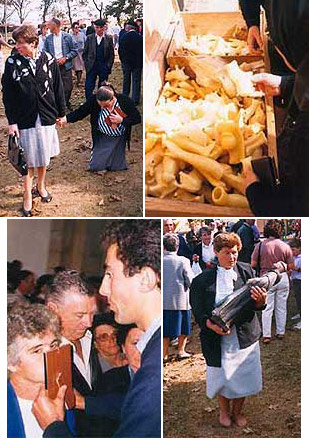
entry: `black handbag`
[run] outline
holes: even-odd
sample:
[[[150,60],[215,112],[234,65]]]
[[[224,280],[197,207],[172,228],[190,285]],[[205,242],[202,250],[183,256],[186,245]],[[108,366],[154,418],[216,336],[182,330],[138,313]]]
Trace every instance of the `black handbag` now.
[[[266,288],[267,291],[281,280],[281,273],[286,272],[286,263],[278,262],[276,266],[261,277],[251,279],[250,283],[245,285],[231,294],[219,305],[213,310],[210,319],[212,322],[220,326],[224,332],[227,332],[241,313],[252,303],[251,292],[251,287],[258,286],[262,288]]]
[[[28,173],[28,169],[26,161],[25,162],[24,152],[19,139],[15,134],[11,135],[13,134],[9,135],[8,146],[8,157],[9,161],[14,168],[23,176],[27,175]]]

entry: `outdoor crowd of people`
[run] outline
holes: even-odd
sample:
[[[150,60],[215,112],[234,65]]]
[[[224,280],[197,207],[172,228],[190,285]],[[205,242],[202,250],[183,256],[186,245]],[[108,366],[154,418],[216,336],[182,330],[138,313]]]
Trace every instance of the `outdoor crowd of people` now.
[[[8,387],[8,438],[69,437],[161,437],[161,305],[159,284],[161,263],[160,221],[134,220],[113,223],[103,234],[103,241],[106,251],[104,277],[86,277],[60,266],[55,268],[53,274],[44,274],[36,280],[33,272],[24,270],[20,261],[15,260],[8,263]],[[66,367],[71,370],[75,397],[75,409],[65,411],[64,404],[65,386],[60,387],[56,400],[48,398],[45,389],[45,371],[43,354],[67,344],[72,347],[72,364]]]
[[[96,19],[87,30],[77,22],[74,22],[70,33],[62,31],[61,20],[53,18],[41,26],[39,36],[36,27],[29,25],[22,25],[14,30],[12,36],[16,44],[6,61],[5,68],[2,78],[3,101],[8,124],[9,135],[17,137],[23,150],[23,158],[27,165],[28,174],[24,176],[24,193],[21,211],[23,216],[28,217],[32,216],[32,206],[33,198],[40,198],[43,203],[49,203],[53,198],[45,186],[46,170],[51,158],[60,153],[56,124],[60,127],[67,123],[76,122],[91,114],[92,148],[89,170],[103,176],[107,171],[127,170],[126,155],[126,142],[129,148],[132,125],[141,123],[141,116],[136,107],[140,102],[143,59],[143,41],[141,20],[138,24],[128,20],[118,34],[119,26],[112,35],[108,33],[108,22],[103,19]],[[70,101],[73,86],[73,71],[75,72],[78,86],[80,86],[84,69],[86,73],[85,84],[85,92],[86,102],[74,111]],[[117,93],[113,86],[107,82],[114,64],[115,52],[117,48],[123,71],[123,93]],[[37,185],[33,187],[33,177],[37,168]],[[98,80],[97,93],[93,93]],[[5,43],[0,39],[0,46]]]
[[[200,221],[189,220],[187,228],[179,227],[178,220],[164,219],[163,256],[163,310],[164,363],[170,362],[174,357],[169,354],[169,345],[177,344],[177,360],[189,358],[193,354],[186,352],[186,344],[192,328],[191,311],[200,329],[201,349],[207,363],[207,397],[214,398],[217,394],[219,401],[221,426],[229,427],[234,423],[241,427],[246,425],[247,421],[242,412],[246,397],[256,394],[262,389],[262,378],[259,339],[264,344],[268,344],[276,339],[282,341],[285,337],[287,322],[287,302],[290,291],[295,294],[296,314],[292,318],[294,324],[289,327],[295,330],[301,330],[301,247],[300,228],[296,228],[294,235],[288,242],[283,241],[284,231],[282,220],[270,220],[265,223],[262,235],[255,224],[255,220],[245,219],[234,222],[211,222],[208,226]],[[237,317],[233,326],[227,331],[212,321],[212,311],[231,295],[247,283],[249,285],[252,299]],[[285,271],[275,285],[268,290],[253,285],[256,279],[275,269],[280,261],[285,263]],[[273,314],[275,318],[275,335],[272,337],[272,324]],[[257,315],[258,311],[262,315],[260,320]]]

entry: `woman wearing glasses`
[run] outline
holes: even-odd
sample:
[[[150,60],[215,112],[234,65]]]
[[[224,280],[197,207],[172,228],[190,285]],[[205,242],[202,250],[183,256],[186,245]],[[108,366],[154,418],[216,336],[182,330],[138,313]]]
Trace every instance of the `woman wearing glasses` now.
[[[77,86],[79,87],[81,83],[81,79],[84,68],[85,70],[84,62],[82,57],[86,39],[86,35],[82,32],[80,30],[78,22],[74,22],[72,25],[72,36],[73,40],[77,43],[78,49],[78,54],[73,60],[73,69],[75,73],[77,80]]]

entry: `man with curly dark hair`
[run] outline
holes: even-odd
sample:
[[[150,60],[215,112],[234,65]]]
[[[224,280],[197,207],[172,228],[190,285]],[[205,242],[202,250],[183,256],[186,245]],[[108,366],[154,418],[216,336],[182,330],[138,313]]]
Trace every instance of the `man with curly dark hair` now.
[[[117,220],[107,223],[103,237],[103,242],[106,252],[103,281],[100,290],[101,295],[107,296],[111,308],[115,313],[115,320],[121,324],[136,324],[144,333],[138,342],[137,347],[141,353],[141,367],[135,374],[122,407],[120,426],[113,437],[140,438],[161,438],[161,305],[160,282],[161,252],[161,220],[142,220]],[[62,420],[60,407],[42,394],[37,400],[34,409],[34,413],[43,428],[45,437],[66,437],[70,436]],[[57,413],[58,417],[52,416]]]

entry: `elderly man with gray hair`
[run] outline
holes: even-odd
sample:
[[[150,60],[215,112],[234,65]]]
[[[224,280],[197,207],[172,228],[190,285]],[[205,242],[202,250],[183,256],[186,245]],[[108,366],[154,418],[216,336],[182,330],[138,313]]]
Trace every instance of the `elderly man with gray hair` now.
[[[191,356],[185,349],[187,338],[191,331],[191,326],[190,322],[191,316],[191,312],[189,302],[189,289],[194,275],[190,265],[190,261],[186,257],[177,255],[179,244],[179,239],[178,235],[171,233],[166,233],[163,238],[164,251],[163,264],[163,350],[164,362],[167,362],[169,358],[169,339],[178,337],[178,360],[186,359]]]

